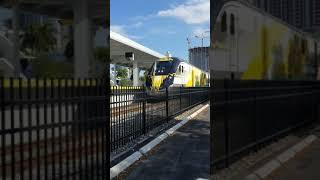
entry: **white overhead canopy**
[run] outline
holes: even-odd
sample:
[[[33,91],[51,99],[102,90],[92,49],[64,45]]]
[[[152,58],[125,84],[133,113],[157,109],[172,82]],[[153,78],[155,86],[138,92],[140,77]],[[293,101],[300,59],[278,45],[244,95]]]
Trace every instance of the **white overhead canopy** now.
[[[150,68],[151,65],[158,59],[163,57],[165,56],[144,46],[117,33],[110,31],[110,56],[112,63],[128,64],[130,63],[125,57],[125,53],[128,52],[133,52],[134,54],[134,61],[138,62],[138,67],[143,68]]]

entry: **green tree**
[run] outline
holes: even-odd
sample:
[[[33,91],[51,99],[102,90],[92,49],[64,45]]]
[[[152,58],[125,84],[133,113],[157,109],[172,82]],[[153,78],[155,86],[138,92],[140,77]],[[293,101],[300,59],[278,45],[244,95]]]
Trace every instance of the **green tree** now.
[[[128,73],[127,69],[121,68],[117,68],[116,73],[116,77],[121,79],[125,79],[128,75]]]
[[[38,24],[30,25],[26,30],[23,36],[22,45],[22,49],[26,52],[30,51],[30,54],[37,56],[38,55],[45,52],[49,52],[49,51],[53,50],[56,44],[56,39],[54,35],[55,31],[51,25],[46,23],[47,24]]]
[[[148,71],[145,71],[143,76],[142,76],[138,79],[143,82],[145,82],[147,78],[148,74]]]
[[[107,75],[109,67],[109,60],[108,62],[109,56],[109,49],[106,47],[96,47],[94,50],[94,59],[90,62],[91,64],[91,68],[90,72],[91,76],[96,77],[100,77],[98,78],[104,77]]]

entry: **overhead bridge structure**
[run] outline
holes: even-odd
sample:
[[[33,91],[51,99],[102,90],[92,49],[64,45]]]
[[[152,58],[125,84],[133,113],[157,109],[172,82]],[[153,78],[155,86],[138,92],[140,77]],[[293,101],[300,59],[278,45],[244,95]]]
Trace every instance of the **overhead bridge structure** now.
[[[12,27],[14,34],[12,57],[14,57],[8,61],[15,67],[15,73],[17,76],[20,72],[20,65],[18,51],[18,37],[20,12],[24,11],[44,15],[63,20],[69,20],[73,25],[74,53],[75,57],[74,70],[74,76],[78,78],[87,77],[89,76],[90,66],[90,61],[93,57],[93,49],[94,45],[93,41],[94,33],[94,26],[101,26],[106,28],[109,21],[108,18],[109,1],[103,0],[21,0],[17,1],[5,0],[0,2],[0,7],[12,9]]]

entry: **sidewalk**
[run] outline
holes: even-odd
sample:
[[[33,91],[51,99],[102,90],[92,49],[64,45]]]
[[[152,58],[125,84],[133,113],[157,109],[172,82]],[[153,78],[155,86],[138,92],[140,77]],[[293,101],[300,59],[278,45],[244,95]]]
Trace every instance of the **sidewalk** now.
[[[177,130],[175,134],[167,139],[158,147],[153,150],[153,153],[144,159],[136,163],[130,174],[124,179],[133,180],[137,179],[142,180],[174,180],[178,179],[191,180],[195,180],[199,178],[209,179],[209,175],[210,153],[209,155],[210,145],[210,129],[209,108],[207,108],[184,126]]]
[[[308,147],[306,149],[291,160],[286,163],[285,166],[281,167],[280,169],[276,171],[267,178],[269,180],[281,180],[285,179],[296,180],[311,180],[320,179],[320,140],[318,139],[314,142]],[[319,137],[320,137],[320,132],[318,129],[318,132],[314,134]]]

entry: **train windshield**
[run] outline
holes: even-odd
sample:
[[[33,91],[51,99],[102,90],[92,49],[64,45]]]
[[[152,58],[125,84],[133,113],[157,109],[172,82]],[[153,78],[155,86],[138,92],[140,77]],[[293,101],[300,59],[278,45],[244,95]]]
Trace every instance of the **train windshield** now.
[[[154,66],[155,70],[154,68],[155,75],[166,75],[170,73],[174,62],[172,61],[157,61]]]

